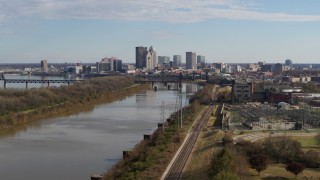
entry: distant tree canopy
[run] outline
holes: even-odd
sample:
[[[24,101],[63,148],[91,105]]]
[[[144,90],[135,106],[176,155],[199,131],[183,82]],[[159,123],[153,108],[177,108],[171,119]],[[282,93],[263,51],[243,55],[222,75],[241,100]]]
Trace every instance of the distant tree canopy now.
[[[296,160],[299,156],[303,153],[301,149],[301,145],[298,141],[286,136],[282,136],[280,137],[270,137],[265,140],[263,144],[265,151],[269,156],[270,157],[275,160],[275,161],[284,163]]]
[[[303,91],[307,93],[320,93],[320,86],[316,84],[310,83],[294,83],[291,85],[298,87],[302,87]]]
[[[56,87],[55,86],[49,87],[26,89],[13,89],[9,88],[5,89],[0,89],[0,126],[3,121],[1,122],[2,117],[13,113],[32,110],[37,108],[44,107],[55,106],[60,104],[71,103],[71,104],[84,103],[98,98],[102,95],[107,93],[121,90],[134,84],[133,78],[128,77],[118,76],[116,77],[107,77],[95,78],[87,80],[82,82],[78,82],[73,85]]]
[[[220,174],[220,175],[231,174],[235,171],[235,163],[234,163],[231,155],[229,151],[228,153],[228,150],[224,148],[213,158],[211,165],[211,174],[213,177],[219,175],[220,172],[224,174]]]
[[[59,103],[66,101],[78,101],[80,97],[93,98],[97,98],[97,95],[111,91],[115,91],[133,84],[133,80],[131,78],[123,77],[105,77],[103,78],[96,78],[84,81],[85,82],[78,82],[73,85],[69,86],[51,87],[38,88],[28,89],[11,89],[9,88],[0,90],[0,112],[3,114],[9,112],[13,112],[30,109],[43,105],[49,105]]]
[[[212,99],[213,94],[212,91],[213,87],[212,85],[209,85],[205,86],[200,90],[193,95],[191,97],[189,100],[190,103],[192,103],[197,100],[198,102],[199,100],[200,104],[202,104],[206,105],[210,104],[210,103]]]

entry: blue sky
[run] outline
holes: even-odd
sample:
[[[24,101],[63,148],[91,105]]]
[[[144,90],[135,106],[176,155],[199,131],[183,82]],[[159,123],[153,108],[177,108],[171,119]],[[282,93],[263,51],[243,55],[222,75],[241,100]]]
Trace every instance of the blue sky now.
[[[27,62],[33,62],[37,63],[46,58],[50,62],[74,62],[93,63],[99,61],[104,57],[114,56],[126,62],[135,62],[135,46],[154,46],[159,56],[171,56],[179,53],[185,60],[185,51],[192,51],[205,56],[208,62],[221,62],[230,63],[243,62],[254,63],[260,61],[265,61],[270,63],[282,62],[286,59],[290,59],[295,63],[320,63],[320,0],[314,0],[9,0],[0,0],[0,63]]]

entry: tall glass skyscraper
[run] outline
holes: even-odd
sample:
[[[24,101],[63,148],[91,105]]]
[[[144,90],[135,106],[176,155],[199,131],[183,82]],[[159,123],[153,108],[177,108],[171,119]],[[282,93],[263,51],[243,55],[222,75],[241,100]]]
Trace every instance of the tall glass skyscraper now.
[[[186,52],[186,69],[195,69],[197,68],[196,59],[196,53],[194,52]]]
[[[146,67],[146,63],[145,59],[147,51],[147,47],[143,47],[139,46],[141,47],[136,47],[136,68],[141,68],[141,69],[145,67]]]

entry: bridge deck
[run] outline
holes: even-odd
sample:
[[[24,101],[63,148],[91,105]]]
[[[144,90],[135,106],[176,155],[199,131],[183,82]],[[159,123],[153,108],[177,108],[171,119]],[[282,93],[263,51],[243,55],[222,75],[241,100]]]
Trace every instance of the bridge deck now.
[[[5,83],[69,83],[67,84],[72,83],[74,83],[80,81],[80,82],[85,80],[68,80],[70,79],[64,80],[47,80],[31,79],[1,79],[5,81]]]

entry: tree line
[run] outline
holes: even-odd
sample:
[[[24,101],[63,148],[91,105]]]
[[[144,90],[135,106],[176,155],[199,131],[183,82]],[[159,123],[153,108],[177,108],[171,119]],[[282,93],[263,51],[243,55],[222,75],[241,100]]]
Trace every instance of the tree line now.
[[[28,113],[36,111],[40,109],[47,109],[45,108],[56,109],[53,107],[64,107],[70,105],[84,104],[84,103],[99,99],[103,95],[114,92],[117,92],[133,85],[134,85],[133,79],[129,77],[123,77],[120,76],[116,77],[102,77],[90,79],[82,82],[78,82],[71,86],[49,87],[36,88],[28,89],[15,89],[9,88],[0,90],[0,127],[6,126],[14,124],[16,120],[14,117],[19,113]]]
[[[226,146],[222,150],[218,151],[213,157],[210,169],[209,176],[215,179],[228,179],[230,180],[243,179],[244,172],[247,172],[249,167],[255,169],[260,176],[260,172],[266,169],[270,163],[281,163],[285,164],[285,169],[296,176],[306,168],[320,168],[320,151],[312,150],[304,152],[302,149],[300,142],[287,136],[275,137],[269,137],[262,141],[254,142],[244,141],[238,142],[235,146],[232,140],[230,140],[230,134],[227,134],[222,140]],[[319,135],[314,138],[318,139]]]

